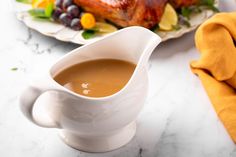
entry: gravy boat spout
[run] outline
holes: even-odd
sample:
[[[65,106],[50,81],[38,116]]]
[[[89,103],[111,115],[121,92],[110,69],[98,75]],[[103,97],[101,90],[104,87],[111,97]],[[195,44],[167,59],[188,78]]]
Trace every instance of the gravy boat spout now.
[[[90,152],[104,152],[116,149],[128,143],[134,137],[136,130],[136,125],[135,120],[144,104],[146,98],[148,86],[147,64],[150,56],[155,47],[161,42],[161,38],[154,33],[142,27],[135,26],[122,29],[100,40],[78,48],[72,51],[57,61],[49,70],[45,77],[39,81],[34,83],[23,92],[20,98],[20,106],[23,113],[29,120],[38,125],[44,127],[52,127],[60,129],[60,135],[63,141],[70,146],[77,149]],[[103,59],[105,58],[110,59],[116,59],[128,61],[137,64],[133,74],[126,85],[118,92],[112,95],[98,98],[85,96],[77,94],[65,88],[59,84],[53,79],[57,74],[73,65],[90,60]],[[49,95],[47,99],[49,103],[46,108],[48,112],[41,116],[35,116],[33,113],[33,108],[42,102],[40,96],[45,94]],[[45,114],[48,114],[49,120],[45,119]]]

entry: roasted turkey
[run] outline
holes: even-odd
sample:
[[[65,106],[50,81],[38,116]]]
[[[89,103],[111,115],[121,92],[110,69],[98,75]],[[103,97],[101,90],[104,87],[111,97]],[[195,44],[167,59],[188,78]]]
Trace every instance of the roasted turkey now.
[[[169,0],[169,1],[175,8],[186,7],[197,4],[199,1],[200,0]]]
[[[119,26],[123,27],[132,26],[136,25],[141,26],[148,28],[151,28],[155,26],[161,19],[165,6],[167,2],[171,3],[175,8],[179,8],[179,7],[192,5],[197,3],[200,0],[74,0],[74,1],[78,6],[82,7],[85,11],[90,12],[97,16],[101,17],[110,21]]]

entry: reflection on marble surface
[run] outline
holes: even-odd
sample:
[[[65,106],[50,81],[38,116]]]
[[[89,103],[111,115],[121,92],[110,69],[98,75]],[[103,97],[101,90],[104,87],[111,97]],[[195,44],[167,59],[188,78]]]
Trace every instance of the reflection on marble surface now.
[[[162,44],[155,50],[150,59],[150,67],[149,71],[150,85],[148,100],[137,120],[137,133],[134,139],[127,145],[117,150],[106,153],[93,154],[78,151],[71,148],[64,144],[58,137],[56,129],[47,129],[38,127],[31,123],[20,113],[17,99],[22,90],[28,83],[31,79],[40,75],[56,60],[67,52],[79,46],[77,45],[61,42],[54,39],[45,37],[38,33],[27,28],[21,23],[17,21],[12,11],[4,7],[4,1],[0,8],[0,15],[1,19],[0,32],[1,36],[0,53],[0,135],[1,144],[0,149],[1,156],[6,157],[17,157],[21,156],[28,157],[50,157],[54,156],[59,157],[155,157],[198,157],[202,156],[211,157],[232,157],[236,156],[236,148],[223,126],[217,117],[209,100],[198,78],[191,73],[189,66],[189,62],[198,56],[197,51],[194,47],[193,32],[177,40],[173,40]],[[228,0],[221,0],[221,9],[229,11],[236,8],[234,1]],[[17,68],[17,70],[10,70],[13,68]],[[7,1],[5,6],[9,6]]]

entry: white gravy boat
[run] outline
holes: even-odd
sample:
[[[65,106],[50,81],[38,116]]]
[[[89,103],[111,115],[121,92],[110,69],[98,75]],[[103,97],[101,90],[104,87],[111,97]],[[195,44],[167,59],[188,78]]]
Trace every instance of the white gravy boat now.
[[[156,46],[161,42],[161,38],[157,35],[149,30],[142,27],[134,26],[132,27],[125,28],[98,41],[78,48],[59,59],[49,70],[45,76],[39,81],[34,83],[25,89],[20,98],[20,106],[23,113],[29,120],[38,125],[44,127],[59,128],[62,140],[71,147],[84,151],[91,152],[102,152],[114,150],[128,143],[136,133],[136,118],[144,104],[147,93],[148,85],[147,65],[149,57]],[[63,70],[75,64],[89,60],[101,59],[106,58],[125,60],[137,64],[135,71],[127,84],[118,92],[109,96],[98,98],[88,97],[77,94],[65,88],[56,82],[53,78],[54,76]],[[47,114],[51,120],[45,120],[44,116],[38,117],[34,116],[33,111],[35,102],[40,105],[40,100],[39,96],[46,94],[46,93],[50,95],[48,98],[50,103],[47,107],[48,113],[44,113],[45,117]]]

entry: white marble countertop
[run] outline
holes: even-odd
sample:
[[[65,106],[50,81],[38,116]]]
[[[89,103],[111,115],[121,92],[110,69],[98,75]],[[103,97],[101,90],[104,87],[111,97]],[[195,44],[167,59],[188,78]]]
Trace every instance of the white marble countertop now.
[[[65,43],[49,38],[29,29],[24,25],[16,20],[14,13],[9,1],[2,1],[0,8],[0,15],[1,19],[0,30],[0,110],[0,151],[1,157],[75,157],[163,157],[231,157],[236,156],[236,148],[216,114],[198,78],[190,72],[189,62],[194,59],[198,58],[198,53],[194,46],[194,33],[188,34],[179,39],[166,42],[157,47],[150,59],[150,68],[149,72],[150,84],[149,96],[143,109],[137,120],[137,133],[133,140],[127,145],[117,150],[106,153],[87,153],[78,151],[69,147],[62,142],[58,137],[56,129],[47,129],[38,127],[27,120],[21,113],[19,109],[18,97],[22,90],[28,83],[31,77],[39,75],[58,58],[79,45]],[[221,10],[228,11],[236,9],[236,3],[232,0],[221,0]],[[19,68],[16,71],[10,70],[15,67]]]

